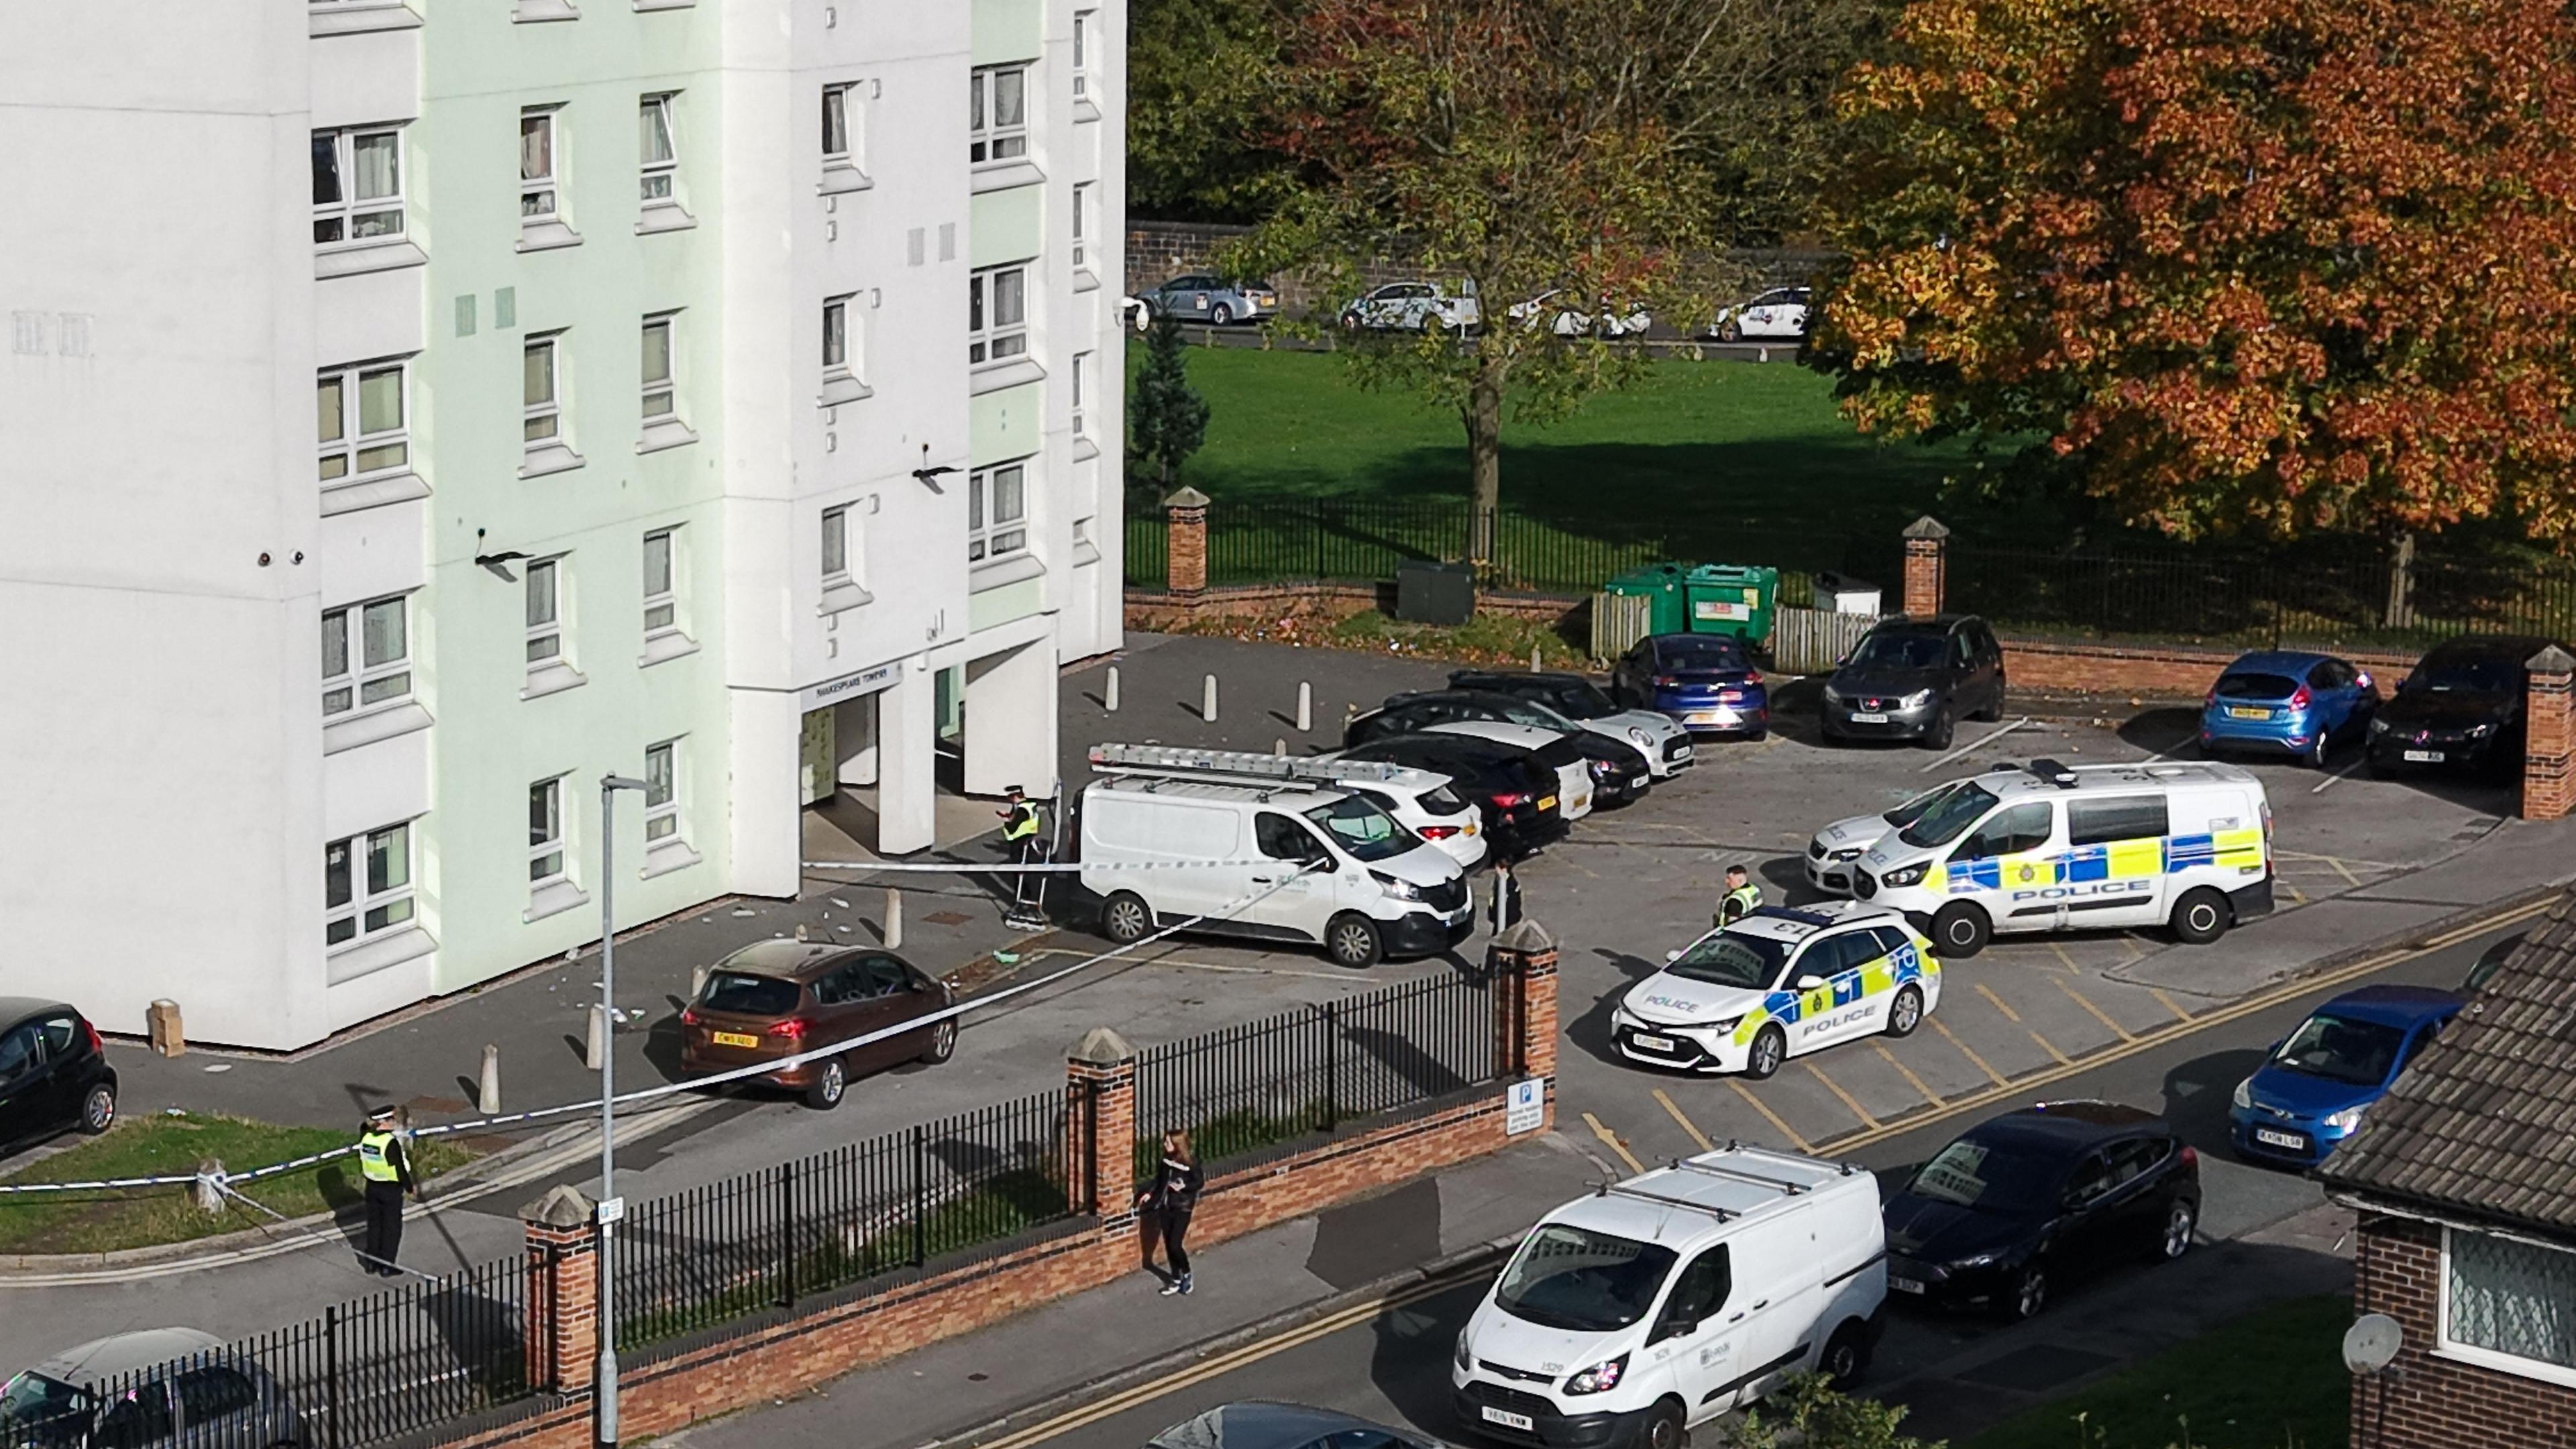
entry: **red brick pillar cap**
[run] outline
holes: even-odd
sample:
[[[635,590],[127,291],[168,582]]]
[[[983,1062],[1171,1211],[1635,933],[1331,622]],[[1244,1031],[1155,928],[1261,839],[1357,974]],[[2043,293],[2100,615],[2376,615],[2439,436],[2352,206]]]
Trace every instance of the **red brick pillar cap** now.
[[[1920,540],[1941,541],[1950,536],[1951,530],[1928,514],[1920,517],[1902,531],[1901,537],[1908,540]]]
[[[2565,675],[2576,673],[2576,658],[2557,645],[2551,644],[2528,660],[2526,666],[2529,671],[2536,674]]]
[[[1533,918],[1524,917],[1494,941],[1493,945],[1500,950],[1526,956],[1555,951],[1557,944],[1551,934]]]
[[[560,1229],[567,1229],[585,1226],[592,1222],[596,1210],[594,1202],[569,1184],[556,1186],[540,1199],[523,1207],[519,1212],[521,1220],[530,1226]]]
[[[1097,1067],[1112,1067],[1126,1064],[1134,1060],[1139,1053],[1119,1034],[1108,1027],[1097,1027],[1088,1032],[1068,1053],[1068,1061],[1075,1064]]]
[[[1162,506],[1168,509],[1204,509],[1210,506],[1211,498],[1192,487],[1184,486],[1162,500]]]

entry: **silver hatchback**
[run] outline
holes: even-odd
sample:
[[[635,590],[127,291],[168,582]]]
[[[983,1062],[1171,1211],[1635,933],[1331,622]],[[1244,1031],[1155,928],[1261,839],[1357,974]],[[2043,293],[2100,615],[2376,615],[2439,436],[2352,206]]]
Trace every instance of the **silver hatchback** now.
[[[1278,312],[1278,291],[1267,282],[1240,282],[1227,280],[1211,274],[1185,274],[1140,294],[1139,300],[1156,316],[1168,315],[1184,321],[1196,321],[1219,327],[1256,320]]]

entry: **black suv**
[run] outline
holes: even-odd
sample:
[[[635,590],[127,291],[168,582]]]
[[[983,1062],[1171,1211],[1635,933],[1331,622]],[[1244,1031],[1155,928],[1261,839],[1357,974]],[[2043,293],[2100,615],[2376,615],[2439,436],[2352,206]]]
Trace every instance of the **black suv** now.
[[[1978,616],[1945,614],[1931,617],[1895,616],[1875,624],[1826,681],[1820,704],[1821,734],[1827,742],[1863,738],[1912,739],[1935,751],[1949,748],[1958,719],[2000,719],[2007,689],[2002,651],[1990,627]]]
[[[90,1134],[104,1133],[115,1121],[118,1074],[108,1064],[96,1029],[72,1006],[36,998],[0,998],[0,1152],[26,1146],[75,1127]]]
[[[2374,715],[2366,736],[2367,762],[2374,773],[2390,773],[2413,767],[2464,767],[2498,772],[2519,771],[2525,752],[2524,702],[2527,689],[2527,661],[2555,642],[2534,636],[2471,636],[2444,641],[2425,655]]]

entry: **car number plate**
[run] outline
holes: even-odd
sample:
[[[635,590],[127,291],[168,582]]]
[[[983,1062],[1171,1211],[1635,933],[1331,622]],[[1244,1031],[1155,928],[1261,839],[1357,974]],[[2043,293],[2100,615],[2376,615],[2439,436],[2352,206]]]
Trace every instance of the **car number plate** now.
[[[2409,749],[2403,752],[2403,759],[2409,762],[2428,763],[2442,763],[2445,758],[2444,751]]]
[[[1557,796],[1546,796],[1540,798],[1537,803],[1539,809],[1544,810],[1553,809],[1558,806],[1559,800]]]
[[[1531,1416],[1512,1412],[1490,1406],[1480,1406],[1481,1416],[1485,1421],[1524,1431],[1534,1431],[1534,1421]]]
[[[2230,707],[2227,712],[2230,718],[2245,720],[2267,720],[2271,718],[2272,712],[2268,709]]]
[[[713,1041],[716,1045],[742,1047],[757,1047],[760,1041],[756,1036],[747,1034],[720,1031],[713,1033]]]
[[[1688,717],[1688,722],[1693,724],[1714,725],[1732,724],[1735,720],[1735,710],[1720,708],[1691,712]]]
[[[1854,722],[1870,724],[1884,724],[1888,722],[1889,716],[1882,712],[1854,712],[1851,717]]]
[[[1677,1042],[1669,1037],[1651,1033],[1638,1032],[1632,1034],[1630,1038],[1632,1045],[1644,1050],[1669,1053],[1677,1049]]]
[[[1888,1287],[1893,1290],[1911,1294],[1921,1294],[1925,1292],[1926,1286],[1922,1280],[1891,1275],[1888,1280]]]
[[[1685,743],[1673,749],[1670,753],[1669,758],[1675,761],[1693,758],[1695,751],[1695,746]]]
[[[2295,1150],[2304,1150],[2307,1141],[2302,1135],[2257,1127],[2252,1135],[2259,1144]]]

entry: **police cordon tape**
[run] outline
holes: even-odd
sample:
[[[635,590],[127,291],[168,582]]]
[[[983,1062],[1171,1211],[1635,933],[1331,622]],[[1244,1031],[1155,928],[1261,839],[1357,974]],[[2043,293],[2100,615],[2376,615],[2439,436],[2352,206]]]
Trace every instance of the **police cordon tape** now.
[[[1219,908],[1178,921],[1121,946],[1085,958],[1045,976],[951,1006],[930,1015],[781,1058],[616,1096],[617,1106],[648,1102],[788,1070],[809,1062],[840,1055],[888,1037],[916,1032],[1045,986],[1089,968],[1145,947],[1208,920],[1229,918],[1290,885],[1315,868],[1307,866]],[[0,1183],[0,1196],[120,1189],[209,1186],[229,1194],[231,1186],[303,1169],[356,1153],[354,1144],[244,1171],[44,1183]],[[412,1129],[408,1136],[415,1139],[510,1126],[572,1114],[597,1111],[602,1103],[596,1098],[557,1106]],[[948,870],[980,870],[984,867],[953,866]]]
[[[1239,860],[1216,859],[1204,860],[1076,862],[1056,862],[1037,864],[996,863],[992,864],[828,861],[802,861],[800,867],[806,870],[825,869],[858,872],[889,872],[991,874],[1075,873],[1085,871],[1145,871],[1206,868],[1275,867],[1283,863],[1278,859],[1265,857]]]

